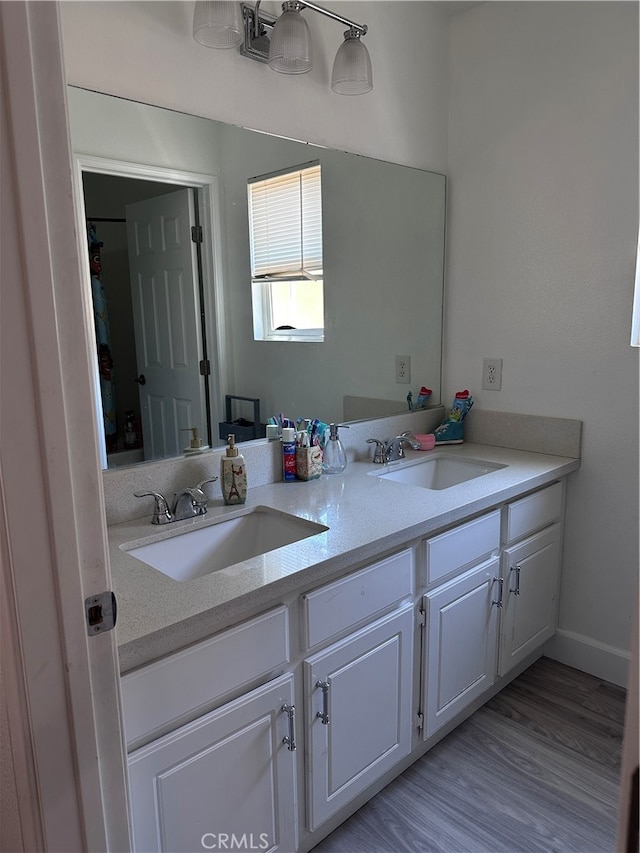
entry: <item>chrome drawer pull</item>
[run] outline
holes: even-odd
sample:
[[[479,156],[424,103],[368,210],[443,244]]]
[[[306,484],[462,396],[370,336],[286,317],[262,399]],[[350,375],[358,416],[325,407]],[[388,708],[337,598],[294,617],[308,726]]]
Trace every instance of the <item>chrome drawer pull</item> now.
[[[503,586],[504,582],[503,578],[499,577],[495,577],[493,581],[499,583],[499,595],[497,600],[493,600],[492,603],[496,605],[497,607],[502,608],[503,606]]]
[[[295,730],[295,706],[293,705],[283,704],[281,710],[288,715],[289,735],[283,738],[283,743],[287,744],[289,751],[296,751]]]
[[[514,595],[520,595],[520,575],[521,567],[518,563],[515,567],[511,567],[511,572],[515,572],[516,578],[516,584],[515,588],[510,590]]]
[[[329,689],[330,685],[328,681],[317,681],[315,686],[323,691],[323,710],[316,713],[316,717],[321,719],[323,725],[329,725]]]

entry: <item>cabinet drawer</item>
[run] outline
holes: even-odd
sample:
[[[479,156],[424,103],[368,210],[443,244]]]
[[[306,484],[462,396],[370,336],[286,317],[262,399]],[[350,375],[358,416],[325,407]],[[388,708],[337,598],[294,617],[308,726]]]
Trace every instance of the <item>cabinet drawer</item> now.
[[[313,591],[303,596],[304,647],[310,648],[325,641],[394,605],[413,592],[413,551],[406,550]]]
[[[560,481],[542,490],[512,503],[506,507],[506,523],[505,540],[507,544],[514,542],[554,522],[561,520],[563,507],[563,485]]]
[[[426,571],[426,582],[428,586],[451,574],[475,563],[486,557],[500,546],[500,510],[494,511],[423,542]]]
[[[151,734],[166,731],[171,723],[176,723],[227,694],[281,668],[289,661],[288,620],[287,608],[282,606],[197,644],[123,676],[121,680],[122,700],[127,744],[135,743]]]

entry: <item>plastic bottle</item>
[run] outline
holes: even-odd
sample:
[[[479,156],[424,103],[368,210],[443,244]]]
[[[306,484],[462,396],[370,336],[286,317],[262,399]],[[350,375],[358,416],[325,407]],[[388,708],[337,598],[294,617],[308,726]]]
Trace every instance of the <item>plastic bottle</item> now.
[[[346,453],[338,435],[338,425],[333,423],[329,425],[329,437],[325,444],[322,468],[325,473],[340,473],[346,468],[347,462]]]
[[[284,427],[282,430],[282,449],[283,471],[283,481],[288,482],[296,480],[296,457],[295,428]]]
[[[223,500],[226,505],[244,504],[246,502],[247,480],[245,461],[235,445],[235,435],[231,434],[228,437],[228,444],[225,455],[221,457],[220,472],[220,478]]]

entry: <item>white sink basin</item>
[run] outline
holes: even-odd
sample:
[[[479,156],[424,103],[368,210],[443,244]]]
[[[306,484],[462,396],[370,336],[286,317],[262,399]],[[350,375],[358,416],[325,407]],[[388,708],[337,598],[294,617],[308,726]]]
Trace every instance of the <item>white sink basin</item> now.
[[[239,516],[215,522],[207,526],[177,534],[153,543],[136,547],[122,546],[123,550],[157,570],[178,581],[191,580],[220,570],[275,549],[326,531],[328,527],[265,507],[256,507]]]
[[[440,455],[424,460],[400,463],[399,467],[379,472],[369,472],[383,479],[433,490],[442,490],[487,474],[507,466],[481,460],[461,458],[445,455]]]

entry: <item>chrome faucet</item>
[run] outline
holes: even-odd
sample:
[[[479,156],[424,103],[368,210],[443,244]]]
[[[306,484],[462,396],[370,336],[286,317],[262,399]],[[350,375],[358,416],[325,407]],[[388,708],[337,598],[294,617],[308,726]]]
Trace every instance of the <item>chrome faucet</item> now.
[[[133,494],[137,497],[151,496],[155,499],[154,508],[151,521],[152,524],[161,525],[206,514],[207,510],[207,497],[201,488],[208,483],[214,482],[219,478],[215,476],[203,480],[194,487],[186,488],[175,494],[172,508],[170,509],[166,498],[160,493],[152,491],[148,492],[137,492]]]
[[[374,455],[373,462],[377,464],[382,464],[396,461],[405,458],[404,444],[409,444],[415,451],[421,447],[421,442],[410,432],[405,432],[400,435],[383,442],[378,439],[373,438],[367,439],[367,443],[375,443],[376,447]]]

